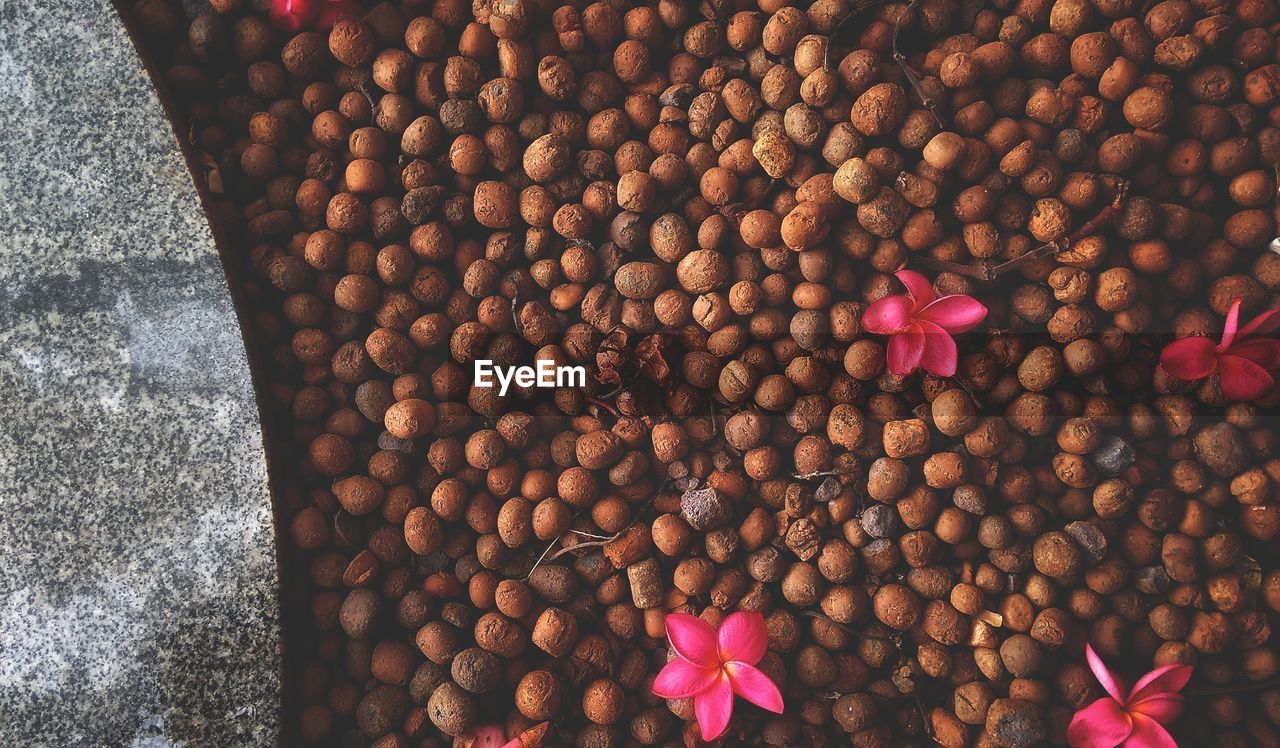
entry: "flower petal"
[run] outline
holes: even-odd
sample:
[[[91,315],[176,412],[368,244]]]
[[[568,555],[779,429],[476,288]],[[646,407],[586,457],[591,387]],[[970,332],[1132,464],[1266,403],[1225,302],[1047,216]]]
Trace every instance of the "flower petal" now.
[[[1269,309],[1260,314],[1239,330],[1239,334],[1241,338],[1256,334],[1265,335],[1280,329],[1280,305]]]
[[[1272,376],[1262,367],[1250,360],[1229,354],[1221,354],[1218,360],[1218,371],[1221,392],[1230,401],[1241,402],[1252,400],[1266,393],[1274,383]]]
[[[1123,688],[1118,680],[1092,648],[1091,644],[1086,644],[1086,658],[1090,668],[1107,693],[1121,705],[1125,704]]]
[[[968,331],[980,323],[987,315],[988,309],[982,304],[968,295],[955,294],[939,298],[916,313],[916,320],[926,320],[934,323],[950,333],[959,333]]]
[[[755,667],[741,662],[728,662],[724,667],[734,692],[748,701],[762,708],[778,714],[783,713],[784,703],[778,688],[764,673]]]
[[[1173,341],[1164,348],[1160,356],[1160,366],[1173,377],[1186,381],[1194,381],[1202,379],[1212,373],[1217,365],[1217,348],[1209,339],[1201,336],[1190,336]]]
[[[1128,738],[1132,730],[1131,719],[1114,699],[1102,698],[1075,713],[1067,731],[1068,744],[1073,748],[1112,748],[1120,744]]]
[[[1128,703],[1132,705],[1142,699],[1161,693],[1177,693],[1189,682],[1193,669],[1190,665],[1176,664],[1169,664],[1154,669],[1137,681],[1130,693]]]
[[[925,337],[918,325],[912,325],[909,329],[896,334],[890,339],[887,350],[887,367],[891,373],[900,376],[909,375],[917,369],[923,356],[925,347]]]
[[[931,322],[923,321],[917,323],[924,334],[925,344],[920,364],[923,369],[938,376],[954,376],[958,361],[958,355],[956,343],[949,333],[941,327]]]
[[[716,683],[720,676],[719,668],[709,668],[701,667],[681,658],[676,658],[666,664],[655,679],[652,689],[657,696],[667,699],[676,699],[693,697],[705,691]]]
[[[473,729],[471,735],[474,740],[474,748],[498,748],[501,746],[504,748],[507,741],[503,728],[495,725],[485,725]]]
[[[863,328],[870,332],[877,334],[893,334],[903,331],[911,325],[912,303],[909,297],[905,295],[894,295],[882,298],[869,305],[863,314],[862,321]]]
[[[1237,336],[1237,341],[1225,354],[1250,360],[1269,371],[1280,369],[1280,340],[1265,338],[1244,339],[1243,336]]]
[[[698,617],[686,614],[672,613],[665,616],[666,633],[671,646],[680,657],[696,665],[706,668],[717,667],[720,663],[717,651],[716,633],[713,627]]]
[[[1239,311],[1242,302],[1240,298],[1235,298],[1226,316],[1223,333],[1218,349],[1220,352],[1229,349],[1237,334],[1239,323]]]
[[[1177,748],[1177,744],[1166,730],[1152,718],[1139,714],[1131,714],[1133,730],[1130,736],[1123,744],[1124,748]]]
[[[541,722],[519,733],[517,737],[502,746],[502,748],[541,748],[547,734],[550,730],[551,722]]]
[[[721,736],[727,728],[732,715],[733,703],[733,691],[729,679],[722,675],[712,686],[694,699],[695,714],[703,741],[711,741]]]
[[[749,665],[757,664],[767,649],[768,635],[765,620],[759,612],[740,612],[731,613],[721,624],[718,631],[718,654],[721,662],[737,661]]]
[[[269,16],[274,26],[282,30],[293,32],[301,30],[304,26],[316,18],[320,10],[319,4],[314,0],[272,0],[269,10]]]
[[[1184,703],[1184,697],[1178,693],[1163,692],[1144,697],[1132,703],[1129,708],[1130,712],[1142,714],[1156,720],[1162,724],[1167,724],[1176,719],[1181,714]]]
[[[896,272],[895,276],[906,288],[913,302],[913,309],[918,310],[923,308],[933,302],[935,298],[935,292],[930,282],[921,274],[914,271],[904,269]]]

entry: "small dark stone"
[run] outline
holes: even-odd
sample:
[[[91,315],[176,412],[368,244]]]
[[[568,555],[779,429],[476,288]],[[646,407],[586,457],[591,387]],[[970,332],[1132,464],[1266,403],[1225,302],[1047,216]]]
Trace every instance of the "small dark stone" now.
[[[607,577],[617,570],[604,553],[597,552],[585,555],[575,560],[573,566],[574,570],[589,584],[598,585]]]
[[[442,606],[440,615],[441,619],[460,629],[470,629],[474,622],[474,611],[468,606],[455,601],[446,603]]]
[[[420,225],[430,220],[438,211],[445,197],[445,187],[438,185],[417,188],[407,191],[402,200],[401,211],[407,221],[412,225]]]
[[[1086,138],[1079,129],[1069,128],[1056,133],[1054,147],[1054,153],[1062,162],[1073,163],[1080,160],[1085,155],[1088,145]]]
[[[729,503],[715,488],[685,490],[681,498],[681,514],[693,529],[704,532],[723,525],[729,521],[732,511]]]
[[[663,92],[659,98],[659,103],[663,106],[672,106],[686,110],[698,91],[693,85],[688,83],[672,85]]]
[[[413,555],[413,559],[414,571],[425,576],[441,572],[448,568],[452,561],[443,551],[436,551],[424,556]]]
[[[831,476],[826,476],[814,492],[814,500],[823,503],[828,502],[835,498],[840,494],[842,487],[839,481],[835,478]]]
[[[378,436],[378,447],[382,450],[402,452],[407,454],[412,452],[413,448],[413,440],[396,437],[385,431]]]
[[[470,582],[471,577],[480,572],[484,568],[475,554],[468,554],[458,559],[454,565],[454,575],[464,585]]]
[[[1126,441],[1114,435],[1106,438],[1101,446],[1090,455],[1092,462],[1100,473],[1109,477],[1113,477],[1125,471],[1133,463],[1136,456],[1134,448]]]
[[[305,169],[305,175],[310,178],[328,182],[336,178],[339,167],[335,161],[333,152],[327,149],[323,149],[312,153],[309,157]],[[228,168],[223,168],[224,179],[228,172]]]
[[[864,509],[860,517],[860,523],[864,531],[873,538],[881,539],[890,537],[898,527],[898,515],[895,509],[887,505],[881,504],[875,504]]]
[[[472,100],[458,99],[447,99],[439,108],[439,118],[446,131],[454,135],[469,133],[475,134],[481,132],[486,122],[486,118],[478,103]]]
[[[1007,748],[1026,748],[1043,740],[1045,735],[1045,728],[1041,708],[1033,702],[1016,699],[997,699],[990,707],[986,724],[986,731],[998,744]]]
[[[1095,524],[1082,521],[1075,521],[1065,526],[1065,531],[1084,551],[1095,563],[1100,561],[1107,555],[1108,545],[1106,537]]]
[[[1142,592],[1146,594],[1156,594],[1165,592],[1172,586],[1172,581],[1163,565],[1144,567],[1135,572],[1135,586]]]

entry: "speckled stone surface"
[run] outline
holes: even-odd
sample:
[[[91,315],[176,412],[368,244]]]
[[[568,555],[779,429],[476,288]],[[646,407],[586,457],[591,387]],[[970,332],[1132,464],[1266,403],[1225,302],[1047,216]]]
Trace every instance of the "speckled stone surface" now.
[[[0,194],[0,746],[231,746],[276,744],[280,688],[280,653],[274,536],[259,422],[240,333],[210,232],[163,110],[113,8],[104,0],[49,2],[0,0]]]

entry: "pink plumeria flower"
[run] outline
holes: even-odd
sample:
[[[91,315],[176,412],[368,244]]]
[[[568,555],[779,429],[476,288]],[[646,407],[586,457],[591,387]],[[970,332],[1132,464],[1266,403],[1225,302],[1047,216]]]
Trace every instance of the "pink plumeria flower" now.
[[[1192,668],[1187,665],[1167,665],[1159,667],[1143,676],[1126,695],[1119,680],[1105,665],[1090,645],[1086,645],[1086,657],[1090,668],[1109,696],[1099,699],[1075,714],[1069,726],[1067,736],[1071,748],[1113,748],[1121,745],[1125,748],[1177,748],[1177,744],[1163,726],[1175,720],[1182,711],[1184,697],[1179,692],[1191,678]]]
[[[1217,371],[1221,393],[1230,400],[1239,402],[1251,400],[1267,392],[1275,383],[1273,373],[1280,369],[1280,340],[1262,337],[1280,328],[1280,307],[1273,308],[1259,315],[1243,327],[1238,327],[1241,301],[1238,297],[1233,302],[1227,314],[1220,342],[1215,346],[1208,337],[1191,336],[1172,341],[1161,353],[1160,366],[1173,376],[1184,381],[1199,381]]]
[[[957,347],[952,335],[968,331],[980,323],[987,315],[986,307],[971,297],[961,294],[937,297],[929,281],[921,274],[908,270],[900,270],[894,274],[906,287],[907,293],[887,296],[871,304],[862,315],[862,326],[870,332],[890,336],[887,353],[887,365],[890,372],[899,376],[908,375],[920,368],[939,376],[955,375],[958,359]]]
[[[676,657],[667,663],[655,680],[652,692],[665,699],[693,698],[695,713],[703,740],[715,740],[727,730],[732,713],[735,693],[754,704],[778,714],[783,712],[783,700],[776,685],[755,666],[764,655],[767,647],[767,630],[763,616],[755,612],[735,612],[724,619],[718,631],[700,618],[685,614],[668,614],[665,619],[667,636]]]

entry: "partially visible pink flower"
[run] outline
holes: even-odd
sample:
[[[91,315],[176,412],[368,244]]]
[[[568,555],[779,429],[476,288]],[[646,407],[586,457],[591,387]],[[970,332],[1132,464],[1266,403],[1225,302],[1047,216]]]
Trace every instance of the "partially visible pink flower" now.
[[[467,748],[514,748],[518,746],[518,740],[506,741],[504,728],[497,725],[485,725],[475,727],[459,736],[458,742]]]
[[[987,315],[986,307],[971,297],[961,294],[937,297],[929,281],[921,274],[908,270],[901,270],[894,274],[907,287],[905,294],[887,296],[871,304],[863,314],[862,325],[869,332],[891,336],[886,354],[889,372],[904,377],[920,368],[940,376],[955,375],[958,359],[957,347],[952,335],[968,331],[980,323]]]
[[[1261,337],[1280,329],[1280,307],[1275,307],[1259,315],[1243,327],[1238,327],[1241,301],[1238,297],[1233,302],[1226,316],[1222,338],[1216,347],[1208,337],[1191,336],[1172,341],[1161,353],[1160,366],[1173,376],[1184,381],[1198,381],[1217,372],[1221,391],[1227,399],[1239,402],[1251,400],[1267,392],[1275,383],[1273,375],[1280,367],[1280,340]]]
[[[309,26],[322,30],[330,29],[338,19],[356,17],[360,14],[360,7],[352,0],[272,0],[269,13],[272,22],[275,27],[288,32],[297,32]]]
[[[755,666],[764,655],[767,647],[767,630],[763,616],[755,612],[736,612],[725,618],[718,631],[700,618],[685,614],[669,614],[664,618],[668,640],[677,657],[669,661],[656,678],[653,687],[654,694],[667,699],[693,698],[695,713],[703,739],[709,741],[716,739],[727,729],[732,714],[734,693],[767,710],[782,714],[783,700],[776,685]]]
[[[455,744],[468,748],[537,748],[541,745],[550,724],[544,721],[522,732],[514,739],[506,740],[504,728],[496,725],[487,725],[476,727],[461,736]]]
[[[1090,645],[1086,645],[1086,657],[1090,668],[1109,695],[1094,702],[1075,714],[1069,726],[1067,736],[1071,748],[1112,748],[1122,745],[1126,748],[1177,748],[1176,743],[1163,726],[1175,720],[1182,711],[1184,697],[1179,692],[1191,678],[1192,668],[1187,665],[1167,665],[1159,667],[1143,676],[1126,695],[1119,680],[1105,665]]]
[[[323,0],[272,0],[269,12],[270,19],[275,27],[290,32],[296,32],[301,30],[312,22],[320,14],[320,6]]]

